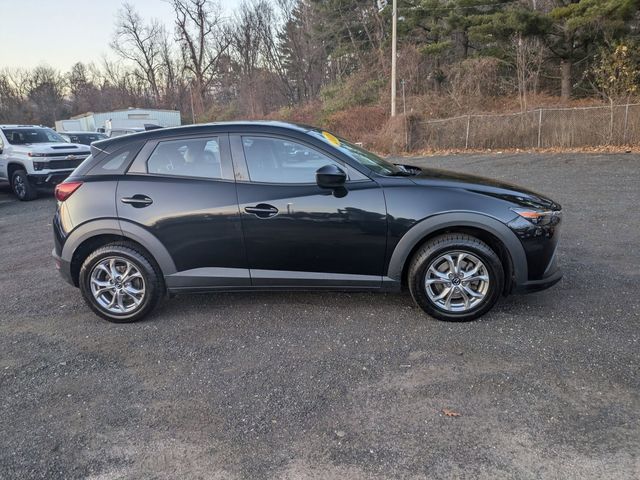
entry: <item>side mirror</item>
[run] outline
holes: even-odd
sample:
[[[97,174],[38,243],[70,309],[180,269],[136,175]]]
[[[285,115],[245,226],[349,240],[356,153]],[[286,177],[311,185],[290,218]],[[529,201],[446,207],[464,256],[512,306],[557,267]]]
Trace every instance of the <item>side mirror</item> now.
[[[345,172],[335,164],[330,164],[319,168],[316,172],[316,182],[319,187],[323,188],[336,190],[337,189],[344,188],[347,178],[347,176]]]

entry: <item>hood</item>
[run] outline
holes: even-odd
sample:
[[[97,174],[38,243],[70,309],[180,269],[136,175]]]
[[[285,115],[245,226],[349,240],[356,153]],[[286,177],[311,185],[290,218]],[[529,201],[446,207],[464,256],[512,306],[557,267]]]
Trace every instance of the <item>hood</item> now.
[[[13,150],[15,153],[27,155],[30,153],[43,154],[54,156],[75,155],[86,155],[90,154],[90,150],[88,146],[79,144],[67,143],[35,143],[31,144],[25,144],[13,145]]]
[[[469,191],[499,198],[523,207],[528,207],[539,209],[560,210],[562,206],[547,197],[527,189],[508,183],[484,177],[436,169],[423,168],[420,174],[409,177],[415,183],[419,185],[429,185],[434,187],[463,189]]]
[[[32,152],[39,153],[51,153],[60,152],[79,153],[89,153],[89,148],[85,145],[69,143],[35,143],[33,144],[26,144],[21,146],[27,149]]]

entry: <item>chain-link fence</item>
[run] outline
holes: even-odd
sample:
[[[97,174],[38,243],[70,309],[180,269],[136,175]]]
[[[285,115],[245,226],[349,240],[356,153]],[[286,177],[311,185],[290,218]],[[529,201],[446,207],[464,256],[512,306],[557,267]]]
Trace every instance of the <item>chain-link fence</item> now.
[[[489,149],[512,148],[568,148],[611,145],[640,145],[640,104],[629,104],[609,106],[574,108],[546,108],[518,113],[508,114],[467,115],[445,119],[420,122],[411,129],[412,133],[410,141],[412,149]]]

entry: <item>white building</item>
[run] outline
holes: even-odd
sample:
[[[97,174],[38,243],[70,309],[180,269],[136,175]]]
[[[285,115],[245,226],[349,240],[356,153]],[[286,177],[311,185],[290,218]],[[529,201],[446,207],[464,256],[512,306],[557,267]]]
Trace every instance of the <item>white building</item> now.
[[[91,132],[115,129],[137,129],[144,128],[144,124],[152,124],[164,127],[171,127],[181,125],[180,111],[172,110],[129,108],[129,109],[98,113],[90,112],[72,117],[67,120],[56,121],[56,130],[61,132],[68,131],[91,131]]]

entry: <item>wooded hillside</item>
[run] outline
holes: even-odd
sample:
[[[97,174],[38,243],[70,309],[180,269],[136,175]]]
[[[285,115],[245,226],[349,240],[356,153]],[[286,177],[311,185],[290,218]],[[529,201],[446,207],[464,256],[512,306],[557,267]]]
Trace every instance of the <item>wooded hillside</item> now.
[[[133,3],[123,4],[110,41],[112,55],[107,59],[77,63],[66,73],[44,65],[31,70],[0,70],[0,122],[53,124],[55,120],[88,111],[106,111],[130,106],[179,109],[185,123],[244,118],[282,118],[324,125],[346,135],[357,136],[388,129],[391,51],[391,1],[361,0],[256,0],[246,2],[230,16],[214,0],[172,0],[174,15],[171,19],[141,18]],[[536,108],[540,105],[629,101],[637,95],[640,84],[639,13],[637,0],[398,0],[398,107],[422,118],[439,118],[459,114]]]

